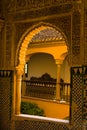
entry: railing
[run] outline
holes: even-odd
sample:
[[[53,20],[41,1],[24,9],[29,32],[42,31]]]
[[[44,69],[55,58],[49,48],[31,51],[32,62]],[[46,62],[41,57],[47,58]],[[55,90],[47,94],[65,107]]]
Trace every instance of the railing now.
[[[22,82],[26,84],[25,85],[26,89],[25,88],[26,92],[25,90],[25,96],[34,97],[46,99],[50,99],[54,100],[55,99],[56,89],[56,82],[48,81],[38,81],[26,80]],[[70,84],[68,83],[60,83],[60,96],[61,100],[69,102],[70,94]]]
[[[47,99],[54,99],[55,97],[55,91],[56,87],[54,86],[56,86],[56,82],[44,81],[26,81],[26,96],[37,97]]]
[[[60,94],[61,100],[69,102],[70,98],[70,83],[60,83]]]

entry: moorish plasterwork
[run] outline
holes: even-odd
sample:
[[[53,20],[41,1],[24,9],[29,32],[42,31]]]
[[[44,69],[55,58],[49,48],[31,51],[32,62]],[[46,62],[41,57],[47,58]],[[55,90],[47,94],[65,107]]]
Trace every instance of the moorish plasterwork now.
[[[71,4],[76,2],[77,3],[81,3],[81,0],[75,0],[77,1],[71,0],[14,0],[16,1],[12,0],[9,0],[7,3],[7,7],[8,11],[13,11],[28,10],[37,9],[45,7],[54,6],[52,5],[56,6],[55,5],[59,6],[57,5],[62,5],[63,7],[63,4]]]

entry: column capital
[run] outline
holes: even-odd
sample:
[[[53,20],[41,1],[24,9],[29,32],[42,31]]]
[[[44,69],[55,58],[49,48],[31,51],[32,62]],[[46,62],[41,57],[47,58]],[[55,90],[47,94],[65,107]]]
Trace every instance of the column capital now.
[[[20,65],[16,67],[16,69],[17,75],[18,75],[22,76],[24,71],[23,67],[24,69],[24,67]]]
[[[25,59],[26,63],[27,62],[29,61],[31,56],[27,55]]]
[[[63,60],[59,59],[55,59],[55,63],[58,64],[60,64],[60,66],[63,62]]]

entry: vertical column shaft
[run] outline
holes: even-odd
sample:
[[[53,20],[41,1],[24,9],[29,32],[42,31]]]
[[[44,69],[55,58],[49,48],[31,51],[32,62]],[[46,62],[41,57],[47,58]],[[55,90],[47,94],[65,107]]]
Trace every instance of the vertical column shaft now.
[[[57,68],[57,78],[56,91],[55,99],[58,100],[60,100],[60,74],[62,61],[60,60],[56,60]]]
[[[19,71],[18,69],[17,71],[16,84],[16,107],[14,108],[16,108],[15,112],[16,114],[20,114],[21,100],[21,84],[22,76],[20,72]]]

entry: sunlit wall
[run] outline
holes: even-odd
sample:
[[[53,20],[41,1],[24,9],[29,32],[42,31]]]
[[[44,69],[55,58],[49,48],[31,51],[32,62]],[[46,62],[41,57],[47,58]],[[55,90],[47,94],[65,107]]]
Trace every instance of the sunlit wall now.
[[[33,76],[38,77],[42,76],[45,72],[46,73],[50,74],[51,77],[56,78],[56,67],[57,67],[55,63],[55,61],[51,55],[43,53],[36,53],[38,54],[34,54],[33,57],[32,55],[29,61],[28,68],[29,66],[28,73],[29,78]]]
[[[54,56],[44,53],[37,53],[33,55],[32,55],[28,63],[28,79],[31,79],[29,78],[33,76],[36,77],[41,77],[44,73],[48,73],[52,78],[56,78],[57,76],[57,64],[56,66],[55,61],[53,57]],[[61,77],[64,81],[69,83],[70,81],[70,69],[67,61],[66,58],[63,62],[63,64],[61,66],[61,76],[60,79]]]

